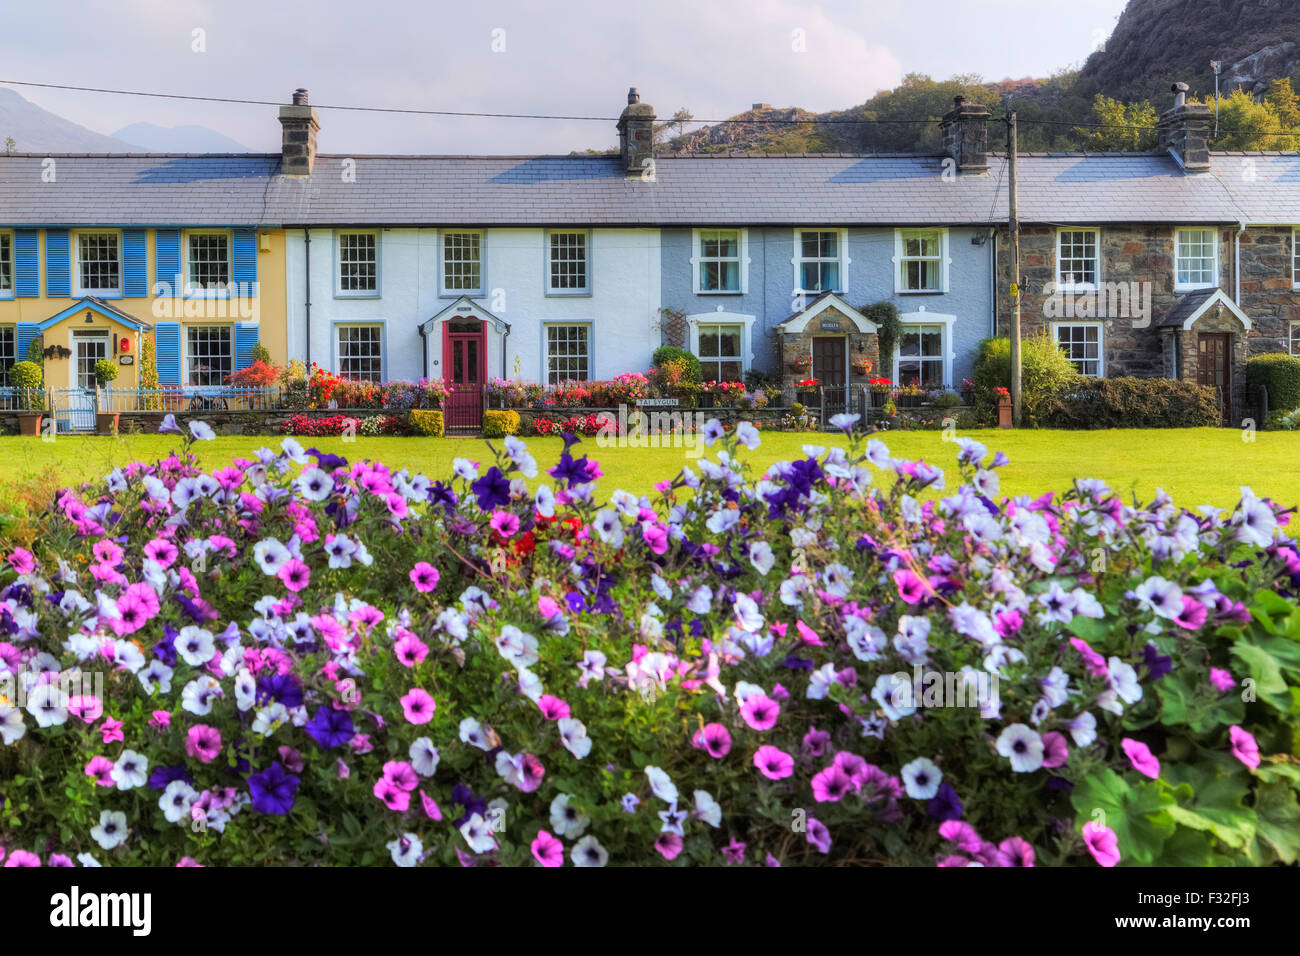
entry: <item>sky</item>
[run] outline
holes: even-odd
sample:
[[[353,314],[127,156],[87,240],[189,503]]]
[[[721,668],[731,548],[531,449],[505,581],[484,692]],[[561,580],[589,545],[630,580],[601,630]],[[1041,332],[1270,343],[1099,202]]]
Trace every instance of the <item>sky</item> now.
[[[8,4],[0,44],[0,79],[287,102],[296,87],[308,88],[312,105],[357,105],[420,109],[617,117],[632,85],[662,118],[684,106],[703,119],[727,118],[760,102],[820,111],[856,105],[915,71],[939,79],[974,72],[989,80],[1045,75],[1080,63],[1111,31],[1126,0],[591,0],[524,2],[520,0],[118,0],[63,2]],[[392,153],[536,154],[615,146],[613,123],[382,115],[321,109],[320,152],[341,154]],[[15,87],[29,101],[106,135],[134,122],[209,126],[257,151],[279,151],[280,131],[274,106],[214,104]]]

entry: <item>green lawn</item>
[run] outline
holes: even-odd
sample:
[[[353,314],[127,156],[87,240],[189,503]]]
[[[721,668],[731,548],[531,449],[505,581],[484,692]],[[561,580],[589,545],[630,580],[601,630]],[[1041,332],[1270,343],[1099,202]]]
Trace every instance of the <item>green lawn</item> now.
[[[1002,471],[1002,490],[1011,495],[1068,489],[1074,477],[1101,478],[1127,497],[1134,491],[1144,501],[1160,486],[1182,506],[1234,504],[1242,484],[1286,504],[1300,504],[1300,434],[1272,432],[1255,434],[1254,441],[1243,441],[1241,433],[1231,429],[1127,430],[1087,432],[985,430],[970,433],[990,449],[1004,451],[1011,461]],[[69,483],[104,474],[115,465],[165,455],[180,444],[173,436],[138,435],[115,438],[61,437],[49,443],[34,438],[0,437],[0,506],[12,510],[14,486],[33,479]],[[302,443],[353,458],[376,458],[395,468],[405,467],[436,477],[448,474],[453,457],[461,456],[483,461],[487,451],[481,439],[361,438],[349,444],[339,439],[302,439]],[[647,493],[655,481],[674,476],[683,465],[697,462],[681,448],[599,448],[592,438],[579,447],[599,461],[606,474],[601,487]],[[880,435],[895,456],[926,459],[948,470],[955,467],[955,447],[938,432],[911,432]],[[762,447],[747,456],[758,468],[797,455],[802,444],[844,444],[844,438],[828,434],[764,433]],[[195,445],[205,465],[215,466],[262,446],[278,446],[278,438],[228,436]],[[527,440],[543,472],[560,452],[559,438]]]

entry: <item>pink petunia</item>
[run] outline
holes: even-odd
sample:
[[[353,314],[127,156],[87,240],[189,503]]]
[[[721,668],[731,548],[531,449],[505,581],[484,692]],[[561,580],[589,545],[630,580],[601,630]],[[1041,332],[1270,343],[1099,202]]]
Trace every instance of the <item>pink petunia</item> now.
[[[438,570],[428,563],[423,561],[415,564],[408,576],[418,591],[425,593],[431,592],[437,587],[440,577]]]
[[[1122,738],[1121,746],[1134,768],[1140,773],[1152,779],[1158,778],[1160,771],[1160,765],[1158,760],[1152,753],[1146,743],[1129,738]]]
[[[1185,629],[1192,630],[1198,630],[1205,622],[1208,614],[1206,606],[1199,600],[1189,595],[1182,595],[1182,610],[1180,614],[1172,619],[1175,624]]]
[[[110,716],[105,716],[103,722],[100,727],[103,743],[107,745],[111,743],[124,741],[124,735],[122,729],[123,723]]]
[[[438,821],[442,821],[442,814],[439,806],[436,801],[422,790],[419,793],[423,809],[426,815],[431,819]]]
[[[1098,677],[1106,677],[1109,673],[1105,659],[1090,647],[1088,643],[1080,638],[1072,637],[1069,642],[1084,658],[1085,664],[1092,675]]]
[[[554,617],[560,610],[557,602],[553,599],[547,596],[543,596],[538,599],[537,605],[540,615],[544,618],[549,619]]]
[[[394,651],[399,661],[407,667],[413,667],[425,660],[429,650],[428,646],[416,636],[408,631],[394,644]]]
[[[1035,860],[1035,852],[1031,844],[1019,837],[1012,837],[1002,841],[999,845],[999,850],[1011,860],[1010,866],[1023,867],[1033,867]]]
[[[69,698],[67,708],[70,714],[88,724],[98,720],[103,712],[103,706],[101,700],[95,695],[74,695]]]
[[[29,868],[41,866],[41,861],[39,856],[29,851],[16,849],[10,853],[3,864],[5,868],[16,867],[25,867]]]
[[[520,525],[519,518],[512,513],[499,510],[495,510],[490,518],[489,525],[497,534],[504,538],[509,538],[518,532]]]
[[[114,762],[105,757],[100,755],[91,759],[84,767],[86,775],[92,777],[97,785],[107,787],[114,787],[115,783],[112,778],[112,772],[114,768]]]
[[[538,698],[537,703],[544,717],[549,720],[558,720],[570,717],[570,707],[566,702],[547,693]]]
[[[829,853],[832,840],[829,829],[823,823],[812,816],[808,816],[806,822],[806,840],[823,854]]]
[[[532,841],[531,846],[532,855],[542,867],[562,867],[564,862],[563,844],[560,840],[545,830],[539,830],[536,838]]]
[[[1052,731],[1042,735],[1042,741],[1044,750],[1042,766],[1048,769],[1056,768],[1064,764],[1068,758],[1068,749],[1065,736],[1058,732]]]
[[[672,832],[661,832],[655,840],[654,847],[666,860],[671,861],[679,855],[683,847],[682,837]]]
[[[924,598],[928,589],[926,581],[909,569],[904,568],[894,572],[893,579],[899,591],[900,596],[907,604],[915,604]]]
[[[1117,838],[1114,831],[1093,821],[1089,821],[1083,825],[1082,832],[1086,847],[1098,864],[1104,867],[1112,867],[1118,864],[1121,858],[1117,844]]]
[[[146,557],[160,565],[164,570],[170,568],[179,555],[178,549],[174,543],[164,538],[155,538],[146,544],[143,550]]]
[[[15,548],[8,557],[8,561],[19,575],[31,574],[35,569],[35,561],[32,553],[22,548]]]
[[[811,783],[814,797],[818,802],[837,802],[853,790],[853,781],[840,767],[833,765],[813,776]]]
[[[409,723],[417,725],[427,723],[431,720],[436,707],[434,699],[425,691],[419,688],[413,688],[408,694],[399,699],[405,716]]]
[[[796,627],[798,633],[804,644],[819,646],[826,646],[824,642],[815,631],[801,620],[797,620]]]
[[[400,789],[408,792],[416,789],[419,783],[419,779],[412,765],[405,761],[388,761],[383,766],[383,779]]]
[[[756,730],[769,730],[775,725],[780,714],[780,705],[763,693],[755,693],[748,697],[741,706],[740,711],[743,718],[750,727]]]
[[[939,833],[942,838],[957,845],[958,849],[965,853],[972,854],[979,850],[984,842],[977,831],[968,823],[958,820],[943,821],[939,828]]]
[[[728,845],[722,848],[722,852],[729,865],[734,865],[743,863],[745,858],[747,844],[732,837]]]
[[[170,726],[171,715],[169,711],[156,710],[152,712],[149,724],[160,730]]]
[[[704,750],[713,758],[720,759],[729,753],[732,742],[728,729],[722,724],[714,722],[706,725],[697,733],[698,743],[693,740],[697,747]]]
[[[304,562],[296,558],[292,558],[279,569],[277,576],[291,592],[299,592],[306,588],[310,582],[310,569]]]
[[[410,796],[408,792],[398,787],[386,778],[382,777],[374,785],[372,792],[378,798],[391,810],[399,812],[404,812],[409,808]]]
[[[774,781],[792,776],[794,769],[794,758],[770,744],[759,748],[753,758],[753,763],[765,777]]]
[[[1238,726],[1232,726],[1229,732],[1232,755],[1253,771],[1259,766],[1261,760],[1256,739],[1251,733]]]
[[[1210,682],[1219,692],[1226,692],[1234,689],[1236,685],[1234,679],[1229,671],[1218,668],[1211,668],[1210,673]]]
[[[643,539],[652,552],[657,555],[662,555],[667,552],[669,544],[668,530],[662,525],[653,521],[643,521],[641,525]]]
[[[187,754],[205,764],[209,763],[220,754],[222,739],[219,731],[213,727],[201,724],[190,728],[186,740],[186,750]]]

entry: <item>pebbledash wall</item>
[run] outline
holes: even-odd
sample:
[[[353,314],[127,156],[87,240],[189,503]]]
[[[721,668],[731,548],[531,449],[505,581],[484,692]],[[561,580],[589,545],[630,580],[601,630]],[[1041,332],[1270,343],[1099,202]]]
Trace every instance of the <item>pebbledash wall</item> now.
[[[946,292],[897,293],[896,229],[892,228],[831,228],[808,222],[800,228],[837,231],[846,237],[847,261],[842,261],[844,300],[858,309],[881,301],[892,301],[906,322],[943,323],[942,316],[953,316],[945,342],[951,365],[949,387],[959,388],[963,379],[970,378],[978,341],[990,335],[994,291],[992,261],[994,244],[988,227],[951,227],[945,230]],[[745,366],[769,372],[780,372],[778,325],[802,307],[795,286],[795,227],[766,227],[746,228],[742,260],[749,259],[741,293],[699,293],[694,291],[696,229],[663,229],[663,306],[682,311],[696,321],[731,321],[753,317]],[[883,359],[873,374],[893,378],[893,356]],[[804,302],[817,295],[806,292]]]
[[[493,227],[479,230],[472,222],[463,227],[483,232],[483,294],[468,296],[497,320],[487,322],[487,376],[546,381],[544,342],[548,323],[589,326],[590,379],[608,379],[625,371],[645,371],[661,338],[657,329],[661,267],[658,229],[590,228],[590,290],[582,294],[548,294],[546,229]],[[377,325],[382,329],[383,379],[443,378],[442,337],[437,330],[423,342],[419,327],[444,311],[463,294],[442,291],[441,228],[350,228],[344,232],[375,231],[379,238],[379,290],[370,296],[339,295],[336,229],[310,229],[310,337],[307,328],[305,236],[302,229],[287,230],[288,353],[337,372],[339,328],[351,325]],[[582,227],[564,226],[565,231],[580,231]]]

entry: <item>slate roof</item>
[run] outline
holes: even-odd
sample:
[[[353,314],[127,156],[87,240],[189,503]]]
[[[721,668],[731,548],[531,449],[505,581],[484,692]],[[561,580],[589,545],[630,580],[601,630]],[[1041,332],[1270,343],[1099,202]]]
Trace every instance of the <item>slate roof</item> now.
[[[1182,328],[1186,320],[1219,291],[1216,287],[1188,293],[1180,297],[1156,326],[1162,328],[1169,327]]]
[[[312,177],[281,177],[278,154],[172,155],[0,154],[0,225],[419,225],[438,226],[571,224],[645,226],[756,225],[927,225],[993,224],[1005,221],[1007,206],[1006,160],[991,155],[989,173],[944,180],[942,157],[829,154],[706,155],[657,159],[657,182],[628,181],[616,156],[318,156]],[[1019,165],[1021,220],[1027,223],[1099,224],[1109,222],[1300,223],[1300,153],[1215,153],[1210,174],[1186,175],[1171,157],[1142,154],[1022,154]],[[42,181],[45,160],[54,160],[55,182]],[[348,174],[347,159],[355,163],[355,182]]]

